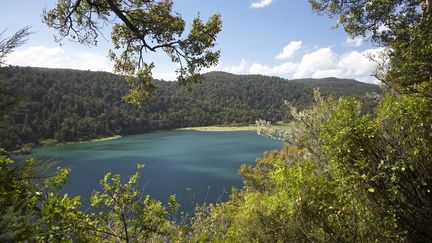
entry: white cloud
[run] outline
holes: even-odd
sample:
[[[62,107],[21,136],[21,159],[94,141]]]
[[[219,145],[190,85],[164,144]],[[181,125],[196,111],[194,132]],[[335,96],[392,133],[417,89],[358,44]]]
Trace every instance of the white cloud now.
[[[370,49],[369,51],[363,52],[352,51],[342,56],[338,62],[339,67],[344,69],[350,75],[356,76],[363,75],[370,72],[375,66],[374,62],[370,61],[366,56],[367,53],[373,52],[377,51],[374,49]]]
[[[224,69],[224,71],[231,73],[237,74],[242,73],[245,69],[245,68],[248,63],[245,59],[241,59],[240,63],[238,65],[234,66],[230,66]]]
[[[312,74],[311,78],[318,78],[335,77],[344,77],[344,70],[336,68],[332,69],[317,70]],[[304,76],[303,78],[305,78]]]
[[[274,75],[282,76],[282,75],[293,72],[297,68],[297,64],[291,62],[287,62],[275,67],[270,67],[266,65],[255,63],[250,67],[249,72],[252,74]]]
[[[167,81],[173,81],[177,80],[177,76],[175,72],[156,72],[153,74],[153,78],[156,79]]]
[[[98,71],[106,71],[110,72],[112,69],[112,64],[107,57],[89,52],[67,53],[60,47],[33,46],[11,53],[6,59],[6,64],[25,66],[29,66],[53,68],[65,68]]]
[[[171,67],[160,68],[157,64],[152,74],[153,78],[166,81],[177,81],[178,76],[175,70],[177,70],[180,68],[180,64],[176,63],[172,63]],[[220,63],[215,66],[208,68],[203,68],[200,73],[202,73],[201,74],[219,70],[220,68],[221,63]]]
[[[287,62],[280,65],[271,66],[255,63],[250,67],[249,72],[253,74],[273,75],[282,76],[288,78],[322,78],[327,77],[348,78],[371,83],[379,83],[375,78],[371,76],[376,67],[376,64],[368,58],[368,54],[376,54],[382,50],[381,48],[371,49],[362,52],[354,51],[350,51],[340,55],[336,54],[331,48],[321,48],[314,51],[304,54],[302,58],[297,62]]]
[[[313,52],[305,54],[301,59],[301,60],[296,71],[292,74],[293,78],[308,78],[313,77],[314,73],[320,70],[328,70],[332,69],[336,64],[336,56],[334,52],[329,48],[321,48]]]
[[[295,53],[295,52],[301,48],[302,44],[302,42],[300,41],[292,41],[284,47],[281,53],[280,53],[274,58],[280,60],[287,59],[291,58]]]
[[[363,38],[360,36],[358,36],[354,38],[348,37],[345,43],[347,46],[351,46],[358,47],[362,45],[363,43]]]
[[[273,0],[259,0],[259,1],[251,3],[250,8],[254,8],[254,9],[258,8],[262,8],[267,6],[271,4]]]

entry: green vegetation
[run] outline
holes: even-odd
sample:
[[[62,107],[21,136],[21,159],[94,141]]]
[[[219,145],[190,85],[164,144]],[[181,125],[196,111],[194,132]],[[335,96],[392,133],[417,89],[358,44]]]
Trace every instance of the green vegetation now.
[[[398,93],[416,94],[430,97],[431,91],[431,63],[432,49],[430,45],[432,38],[431,26],[432,20],[432,0],[402,0],[398,1],[386,0],[377,0],[371,1],[365,0],[353,1],[331,0],[309,0],[313,9],[320,14],[324,14],[338,19],[337,26],[342,25],[346,32],[352,36],[361,36],[370,37],[372,41],[383,47],[387,50],[374,59],[380,66],[375,75],[392,90]]]
[[[81,211],[80,197],[71,198],[66,194],[61,194],[61,187],[67,179],[70,169],[57,168],[56,173],[48,174],[46,170],[50,166],[31,159],[18,163],[4,156],[0,156],[0,240],[5,242],[14,241],[49,242],[109,242],[123,240],[127,242],[135,242],[150,241],[155,242],[171,240],[177,235],[177,227],[174,221],[166,219],[169,214],[166,208],[159,202],[143,196],[141,191],[137,188],[137,184],[142,166],[138,166],[138,172],[123,183],[122,178],[118,175],[107,174],[101,181],[102,191],[94,193],[91,199],[91,213]],[[175,212],[179,206],[173,195],[169,200],[170,212]]]
[[[315,92],[315,103],[305,107],[306,102],[287,106],[290,114],[287,125],[273,127],[267,122],[260,122],[260,132],[286,140],[287,144],[283,150],[268,152],[253,166],[243,166],[240,171],[244,178],[244,189],[234,189],[228,202],[199,206],[189,224],[174,221],[168,211],[176,212],[180,208],[173,196],[170,200],[170,210],[165,209],[162,204],[142,195],[136,187],[141,165],[136,174],[123,182],[120,176],[108,173],[101,182],[103,190],[94,194],[92,198],[93,213],[79,211],[79,198],[70,198],[59,191],[70,171],[60,168],[51,177],[41,171],[33,159],[17,164],[5,155],[0,157],[0,206],[1,213],[0,236],[2,241],[70,241],[81,242],[92,241],[111,242],[115,240],[129,242],[149,241],[214,242],[426,242],[432,241],[432,147],[431,52],[430,37],[431,1],[361,1],[311,0],[313,8],[319,12],[339,17],[339,21],[351,35],[369,35],[372,39],[389,48],[387,64],[383,79],[389,90],[372,113],[362,112],[362,101],[352,97],[336,99]],[[207,114],[226,114],[220,122],[230,122],[241,113],[243,107],[261,108],[253,99],[247,99],[252,94],[259,94],[266,98],[263,116],[277,117],[272,109],[281,109],[271,99],[294,101],[285,97],[281,99],[277,95],[300,98],[309,96],[292,96],[292,90],[283,89],[284,85],[299,85],[306,89],[310,82],[284,82],[272,77],[263,87],[259,84],[243,87],[248,82],[231,82],[225,80],[230,74],[208,74],[209,82],[195,88],[191,96],[198,106],[192,106],[183,94],[180,99],[162,89],[155,110],[159,114],[168,109],[165,102],[174,100],[194,112],[193,107],[216,107]],[[34,95],[52,102],[42,105],[33,101],[27,102],[28,108],[41,113],[44,127],[27,134],[49,132],[55,122],[64,121],[52,115],[73,107],[76,120],[68,120],[68,129],[77,124],[95,124],[104,118],[91,120],[91,114],[101,114],[91,109],[99,106],[87,106],[85,112],[80,101],[104,103],[98,99],[74,99],[62,93],[58,98],[54,86],[67,87],[69,96],[79,95],[66,85],[89,85],[80,92],[107,95],[106,100],[110,100],[115,96],[103,89],[92,89],[89,83],[55,82],[50,78],[40,78]],[[13,68],[5,71],[6,79],[21,83],[24,92],[32,92],[30,78],[10,78],[32,69],[19,69],[23,72],[12,72]],[[213,103],[213,95],[235,105],[232,110],[217,110],[222,103]],[[150,117],[151,105],[140,110]],[[61,80],[63,70],[52,70]],[[224,75],[224,80],[211,80],[218,75]],[[121,128],[131,126],[126,123],[115,123]],[[22,125],[31,122],[21,115]],[[116,115],[120,116],[130,107],[125,107]],[[238,92],[239,104],[231,92]],[[382,25],[388,29],[383,32],[377,31]],[[249,76],[262,82],[262,76]],[[171,114],[182,110],[172,107]],[[11,134],[22,134],[16,128]],[[160,87],[173,84],[160,82]],[[302,109],[296,109],[294,105],[303,105]],[[164,123],[159,115],[157,123]],[[17,124],[14,119],[7,124]],[[43,75],[49,72],[37,70]],[[166,121],[175,121],[173,116]],[[326,93],[324,86],[320,92]],[[199,92],[208,89],[209,93]],[[233,89],[237,85],[242,89]]]
[[[72,40],[82,44],[97,46],[98,36],[104,26],[112,26],[111,39],[113,46],[113,50],[109,50],[109,58],[114,61],[114,72],[125,75],[130,87],[129,92],[123,96],[124,100],[134,105],[141,106],[149,95],[155,91],[156,87],[152,80],[153,63],[146,63],[143,58],[147,51],[155,52],[159,50],[165,52],[172,62],[179,65],[177,72],[180,85],[190,85],[201,80],[200,70],[214,66],[219,62],[220,50],[213,51],[217,35],[221,30],[222,22],[220,14],[212,15],[207,22],[203,22],[199,16],[194,19],[188,34],[184,36],[186,25],[181,16],[172,9],[173,1],[125,0],[76,0],[70,1],[58,0],[56,7],[44,13],[44,22],[50,27],[58,31],[57,40],[61,40],[68,37]],[[117,21],[113,16],[118,17]]]
[[[316,80],[299,80],[289,81],[281,78],[252,75],[235,75],[224,73],[209,73],[204,75],[205,79],[202,84],[196,84],[190,93],[186,88],[179,88],[176,82],[155,81],[159,88],[154,99],[148,98],[143,106],[138,108],[122,102],[121,97],[127,93],[128,86],[121,76],[101,72],[97,72],[19,67],[7,67],[1,69],[4,84],[3,88],[9,94],[20,97],[21,103],[16,112],[4,115],[4,124],[8,126],[0,129],[1,147],[11,150],[18,149],[25,144],[51,144],[55,141],[60,142],[82,141],[98,138],[142,132],[161,129],[230,124],[252,124],[258,119],[265,119],[271,121],[279,121],[284,119],[284,99],[298,106],[304,106],[313,100],[312,89],[319,86],[324,94],[338,96],[349,95],[364,98],[366,93],[379,92],[378,86],[347,80],[330,79]],[[12,101],[5,94],[1,99],[1,105]]]
[[[0,156],[0,208],[1,212],[0,229],[0,237],[1,241],[27,241],[38,242],[70,240],[75,239],[81,241],[86,239],[86,235],[81,234],[82,228],[89,222],[89,218],[78,210],[80,204],[79,197],[71,198],[65,195],[60,192],[61,185],[65,182],[69,173],[69,169],[58,168],[56,172],[51,175],[46,172],[49,165],[40,163],[33,159],[27,160],[21,163],[17,163],[10,159],[4,156]]]
[[[240,171],[245,178],[243,191],[233,191],[230,201],[201,209],[196,216],[192,230],[196,241],[216,241],[237,242],[243,239],[255,239],[259,241],[294,241],[347,242],[396,241],[423,242],[432,239],[430,223],[432,193],[431,139],[431,101],[424,98],[403,96],[397,97],[386,97],[376,111],[376,116],[360,115],[360,102],[351,98],[346,98],[336,102],[331,99],[318,98],[314,106],[294,114],[294,122],[283,128],[270,128],[266,131],[284,130],[287,144],[284,150],[265,154],[263,159],[258,159],[255,167],[243,166]]]
[[[174,221],[171,215],[180,208],[173,196],[170,201],[170,210],[164,208],[161,203],[144,196],[136,185],[141,167],[135,175],[124,181],[117,175],[107,174],[101,182],[102,191],[94,194],[92,198],[93,213],[84,213],[79,210],[79,198],[71,199],[48,186],[37,185],[32,181],[35,161],[31,160],[24,162],[25,167],[15,167],[11,160],[3,157],[2,177],[2,198],[13,198],[23,195],[29,198],[28,210],[20,210],[14,201],[4,200],[13,216],[6,214],[7,220],[25,219],[30,217],[43,227],[52,227],[53,232],[42,230],[31,237],[55,237],[62,234],[64,240],[73,239],[80,241],[88,239],[104,241],[121,240],[132,242],[144,240],[157,241],[213,241],[236,242],[251,239],[262,241],[337,241],[349,242],[389,241],[428,241],[432,237],[430,213],[432,209],[432,174],[431,101],[426,98],[403,95],[397,97],[387,96],[376,109],[375,116],[361,114],[359,101],[353,98],[346,98],[336,101],[331,98],[322,98],[316,92],[316,104],[300,111],[293,111],[293,120],[289,125],[276,127],[290,132],[286,138],[287,144],[283,150],[266,153],[262,159],[258,159],[256,166],[243,166],[240,171],[244,178],[244,189],[232,190],[230,201],[198,207],[190,223]],[[56,188],[66,180],[67,170],[60,170],[53,178]],[[1,228],[10,237],[17,235],[14,231],[22,228],[23,222],[17,221],[18,226]],[[40,207],[53,210],[39,216]],[[50,195],[49,200],[42,197],[33,199],[32,195]],[[70,220],[64,223],[61,215],[67,214]],[[24,238],[33,239],[23,231]]]

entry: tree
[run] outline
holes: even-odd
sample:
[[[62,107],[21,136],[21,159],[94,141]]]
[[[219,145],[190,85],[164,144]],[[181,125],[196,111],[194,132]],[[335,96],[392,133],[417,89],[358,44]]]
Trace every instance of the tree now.
[[[56,7],[48,11],[44,11],[44,22],[50,27],[58,31],[57,41],[69,37],[80,44],[97,45],[97,39],[103,26],[112,25],[111,38],[114,50],[109,50],[109,58],[115,62],[114,71],[129,77],[128,81],[131,87],[130,93],[123,98],[132,104],[141,105],[145,99],[156,87],[151,78],[151,71],[154,66],[153,63],[145,63],[144,58],[145,52],[162,50],[171,58],[172,62],[179,64],[177,71],[179,84],[186,85],[199,81],[201,69],[216,65],[221,52],[211,50],[215,45],[216,36],[221,31],[221,19],[219,14],[212,15],[205,24],[199,16],[194,19],[189,34],[183,37],[185,22],[178,13],[173,13],[171,0],[158,1],[152,0],[109,0],[105,1],[97,0],[59,0]]]
[[[28,37],[31,34],[29,26],[23,28],[16,32],[13,36],[9,37],[3,37],[3,36],[6,31],[6,30],[2,31],[0,34],[0,67],[5,61],[5,57],[12,52],[18,47],[22,45],[26,42]]]
[[[0,32],[0,66],[5,63],[5,59],[7,55],[11,53],[17,48],[24,44],[27,40],[28,36],[31,35],[30,28],[28,26],[21,29],[15,33],[10,37],[4,37],[6,30]],[[11,109],[17,104],[18,99],[19,98],[7,91],[4,86],[5,86],[4,81],[2,81],[0,75],[0,94],[3,98],[0,107],[0,119],[3,119],[3,116],[10,113]]]
[[[396,37],[400,29],[404,28],[417,26],[421,21],[424,14],[430,10],[430,0],[399,0],[395,1],[391,0],[363,0],[355,1],[333,0],[309,0],[312,6],[312,9],[320,14],[324,14],[329,16],[338,18],[337,26],[342,25],[345,31],[353,37],[358,36],[369,36],[374,41],[383,46],[388,46]]]
[[[87,227],[92,224],[91,220],[79,210],[80,206],[80,196],[72,198],[65,194],[61,193],[61,187],[66,181],[70,171],[69,169],[60,168],[54,173],[47,173],[50,163],[43,163],[33,159],[29,159],[21,162],[16,162],[6,156],[0,155],[0,241],[18,241],[47,242],[54,241],[58,242],[69,241],[86,241],[90,240]],[[0,153],[5,152],[0,149]]]
[[[324,144],[323,149],[335,170],[340,171],[342,177],[350,178],[353,187],[368,193],[367,200],[371,202],[369,209],[372,213],[390,221],[400,236],[411,242],[429,242],[432,238],[432,192],[432,105],[430,99],[423,97],[401,95],[397,97],[387,97],[382,101],[375,118],[368,116],[359,116],[358,106],[355,102],[348,100],[339,104],[335,113],[330,120],[322,129],[321,138]]]
[[[322,144],[318,138],[320,132],[321,126],[329,120],[336,106],[336,101],[331,97],[322,97],[319,89],[314,89],[314,95],[315,103],[311,106],[299,111],[296,107],[286,102],[286,104],[289,108],[289,112],[292,117],[292,122],[278,126],[272,126],[269,122],[263,121],[257,121],[257,133],[286,142],[289,145],[298,147],[305,150],[308,157],[318,160],[322,160],[322,149],[321,151]]]
[[[431,24],[432,20],[432,0],[401,0],[395,1],[391,0],[355,1],[329,0],[309,0],[314,10],[321,14],[325,14],[331,17],[338,17],[338,21],[337,25],[342,25],[347,33],[353,37],[358,36],[362,36],[371,37],[372,41],[382,46],[388,48],[379,59],[383,58],[386,60],[376,60],[381,64],[379,72],[382,75],[376,75],[382,82],[398,93],[408,93],[421,95],[431,97],[432,89],[432,70],[431,66],[432,54],[432,49],[430,45],[432,38]]]
[[[190,92],[184,87],[179,88],[176,82],[156,81],[158,88],[157,99],[148,101],[139,109],[121,101],[121,97],[127,93],[129,87],[122,76],[107,73],[70,70],[55,70],[25,67],[8,67],[1,70],[4,74],[5,88],[15,94],[25,94],[26,98],[20,107],[21,112],[8,116],[8,121],[1,124],[8,127],[0,136],[0,146],[10,151],[17,149],[22,145],[30,143],[35,144],[49,142],[49,139],[55,139],[59,142],[75,141],[162,129],[170,129],[185,126],[200,126],[237,123],[250,124],[259,119],[265,119],[273,122],[283,120],[281,108],[285,108],[284,100],[302,108],[314,100],[312,88],[319,87],[323,95],[364,97],[367,92],[379,92],[378,86],[348,80],[344,81],[333,79],[286,82],[284,79],[250,75],[232,75],[220,73],[210,73],[203,75],[205,80]],[[343,82],[350,85],[340,85]]]
[[[174,236],[175,226],[171,221],[167,220],[168,212],[160,201],[152,200],[149,196],[145,196],[138,186],[140,175],[140,171],[144,165],[138,165],[138,171],[129,178],[127,182],[122,183],[120,175],[108,173],[103,178],[100,183],[102,187],[103,191],[94,193],[91,198],[91,205],[96,209],[101,209],[100,214],[95,215],[97,223],[94,229],[95,235],[109,242],[117,241],[132,242],[144,242],[167,241]],[[175,199],[175,196],[171,196],[168,203],[174,213],[178,210],[179,206]]]
[[[340,137],[332,134],[327,137],[328,127],[347,136],[352,135],[350,123],[344,123],[347,127],[338,126],[340,114],[353,119],[365,120],[360,113],[360,103],[353,98],[346,98],[336,101],[330,98],[324,99],[317,96],[317,103],[300,112],[294,111],[294,119],[290,125],[278,129],[285,130],[283,138],[289,142],[282,150],[264,154],[263,159],[257,159],[256,167],[242,166],[240,173],[244,178],[244,187],[241,191],[233,190],[229,202],[212,205],[197,211],[192,225],[190,238],[194,241],[236,242],[241,241],[278,242],[359,242],[382,241],[401,241],[405,239],[404,230],[396,229],[393,215],[386,214],[374,209],[376,205],[361,176],[356,177],[360,172],[351,168],[344,170],[347,161],[333,158],[325,148],[350,154],[346,147],[342,147],[344,140],[340,139],[337,143],[331,143]],[[360,145],[356,144],[349,148],[354,152]],[[390,210],[385,206],[380,204],[379,210]],[[410,222],[421,221],[413,217]]]
[[[414,242],[430,241],[432,237],[431,233],[431,167],[431,141],[432,116],[431,112],[432,82],[432,49],[430,44],[432,39],[431,25],[432,21],[432,1],[407,0],[395,1],[363,1],[311,0],[313,8],[320,13],[339,17],[339,22],[351,36],[369,36],[377,43],[386,47],[388,61],[382,81],[399,95],[393,97],[389,96],[382,100],[375,119],[369,116],[358,117],[355,106],[351,101],[340,105],[330,122],[324,126],[321,138],[325,144],[323,148],[329,159],[346,175],[351,175],[358,187],[369,191],[369,199],[374,205],[371,209],[376,214],[386,218],[393,218],[394,224],[401,237]]]
[[[11,141],[12,140],[16,139],[16,135],[10,128],[11,121],[12,119],[12,115],[18,112],[19,108],[23,101],[23,98],[17,95],[7,87],[7,83],[2,78],[3,75],[0,70],[0,137],[2,141],[1,146]],[[18,31],[10,37],[4,37],[5,30],[0,33],[0,66],[5,63],[5,58],[17,48],[22,45],[26,42],[29,35],[31,36],[30,27],[24,27]]]
[[[416,26],[411,29],[404,29],[400,30],[398,38],[390,44],[391,51],[389,56],[390,60],[389,65],[389,70],[384,81],[399,93],[407,93],[416,94],[430,98],[432,98],[432,47],[430,43],[432,42],[432,10],[427,15],[423,17],[422,21]]]

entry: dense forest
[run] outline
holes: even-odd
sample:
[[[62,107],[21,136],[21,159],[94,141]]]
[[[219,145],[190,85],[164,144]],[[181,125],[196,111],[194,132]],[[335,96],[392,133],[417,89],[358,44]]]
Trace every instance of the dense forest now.
[[[109,21],[107,16],[117,14],[123,17],[112,33],[114,48],[123,50],[124,58],[113,57],[120,72],[139,77],[137,82],[130,82],[133,103],[140,103],[136,96],[147,99],[144,107],[136,109],[122,102],[121,97],[128,87],[121,77],[105,73],[9,67],[3,70],[1,116],[6,119],[0,124],[8,141],[4,145],[53,138],[62,141],[90,138],[96,136],[184,126],[241,123],[248,123],[258,118],[274,121],[285,119],[286,123],[277,127],[261,121],[259,128],[262,133],[283,138],[286,143],[282,150],[267,152],[252,165],[241,166],[240,173],[244,179],[243,189],[232,189],[229,200],[212,204],[197,205],[192,218],[175,218],[181,208],[174,194],[165,205],[151,198],[138,186],[143,165],[137,165],[137,173],[125,178],[118,174],[106,173],[100,182],[101,188],[92,194],[90,208],[83,211],[80,197],[71,197],[61,191],[71,169],[46,170],[49,165],[33,159],[16,162],[0,148],[0,241],[9,242],[311,242],[432,242],[432,45],[432,0],[375,1],[309,0],[314,12],[337,19],[337,26],[343,27],[350,37],[366,37],[374,43],[385,48],[375,74],[383,82],[384,94],[369,112],[363,108],[365,94],[379,88],[355,82],[331,79],[290,81],[273,77],[232,75],[224,73],[209,73],[202,84],[194,85],[191,93],[173,83],[148,80],[152,66],[142,64],[140,53],[150,48],[165,48],[169,56],[180,53],[191,65],[180,66],[180,80],[202,67],[217,63],[218,53],[205,50],[212,47],[221,24],[217,15],[207,24],[195,18],[192,30],[186,41],[173,41],[185,28],[183,19],[171,10],[172,1],[112,1],[59,1],[55,8],[45,13],[45,21],[63,37],[77,38],[81,44],[91,44],[100,29],[97,21]],[[20,42],[0,41],[0,45],[11,43],[9,49],[0,47],[0,59]],[[146,38],[156,40],[156,47],[147,46]],[[327,95],[339,96],[346,93],[353,96],[338,99]],[[284,99],[292,103],[280,111]],[[153,84],[159,86],[158,93],[146,92],[155,90]],[[173,62],[182,62],[174,57]],[[133,43],[128,46],[118,44]]]
[[[290,80],[258,75],[236,75],[220,72],[207,73],[203,82],[194,86],[190,91],[184,87],[179,87],[177,82],[155,81],[158,89],[154,96],[147,98],[145,105],[139,108],[128,104],[121,99],[128,91],[128,85],[122,76],[114,75],[109,73],[71,70],[22,67],[6,67],[1,69],[3,86],[9,96],[2,95],[2,104],[8,103],[12,97],[21,101],[15,112],[8,114],[5,118],[5,123],[9,124],[7,129],[1,129],[1,147],[9,149],[20,145],[32,143],[36,144],[55,140],[59,142],[85,140],[117,134],[128,134],[163,129],[222,124],[252,124],[258,119],[273,121],[288,120],[284,100],[296,106],[303,107],[313,101],[313,88],[319,88],[324,95],[331,95],[336,97],[349,95],[364,99],[366,94],[379,93],[379,86],[334,78],[318,79]]]

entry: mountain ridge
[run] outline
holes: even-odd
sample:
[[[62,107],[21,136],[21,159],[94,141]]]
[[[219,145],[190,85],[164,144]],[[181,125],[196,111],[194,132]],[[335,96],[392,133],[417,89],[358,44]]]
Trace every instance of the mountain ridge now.
[[[366,93],[379,92],[379,86],[356,82],[348,82],[337,81],[338,85],[320,80],[311,82],[298,81],[260,75],[240,75],[218,72],[204,73],[204,82],[193,85],[191,91],[184,87],[179,87],[177,82],[155,80],[159,88],[153,98],[149,99],[143,107],[137,108],[123,102],[121,98],[129,89],[124,77],[107,72],[97,72],[67,69],[54,69],[11,66],[0,68],[3,90],[7,93],[23,97],[23,103],[17,112],[3,116],[4,124],[14,124],[0,133],[1,141],[0,147],[15,148],[27,143],[40,144],[43,140],[52,139],[62,142],[86,140],[120,134],[121,135],[164,129],[199,126],[254,123],[258,118],[273,121],[288,119],[284,99],[301,108],[313,102],[313,88],[320,88],[322,95],[344,96],[349,95],[363,99]],[[11,98],[3,94],[1,98],[2,105],[9,102]]]
[[[223,71],[212,71],[203,74],[204,76],[207,75],[218,75],[222,74],[222,75],[243,76],[254,76],[270,78],[277,78],[288,81],[295,82],[308,82],[312,81],[325,82],[330,81],[347,82],[358,83],[372,85],[380,87],[379,86],[379,85],[372,83],[363,82],[361,81],[349,78],[328,77],[320,78],[308,78],[290,79],[278,76],[265,75],[261,74],[236,74]]]

